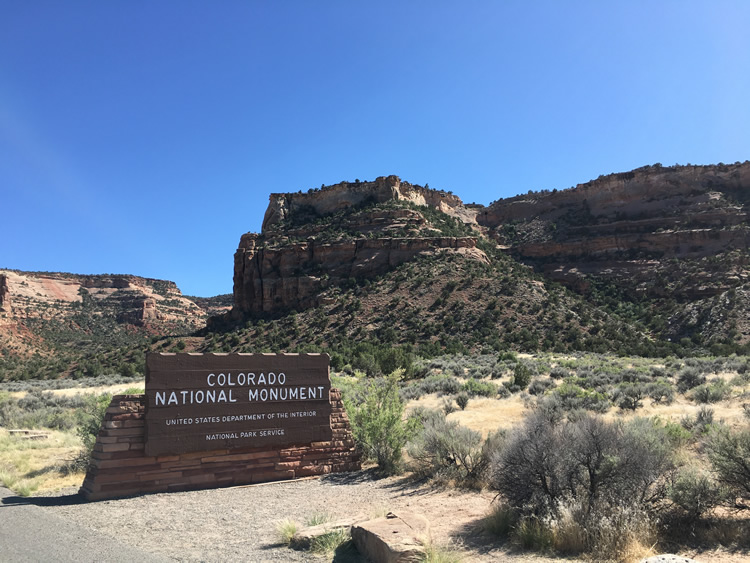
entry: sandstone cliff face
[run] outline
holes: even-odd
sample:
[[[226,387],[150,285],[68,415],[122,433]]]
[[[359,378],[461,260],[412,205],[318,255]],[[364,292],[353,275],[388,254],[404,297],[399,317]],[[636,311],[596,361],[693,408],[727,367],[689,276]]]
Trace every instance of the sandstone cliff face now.
[[[272,194],[263,222],[263,232],[259,234],[249,233],[242,236],[234,261],[234,305],[232,316],[237,319],[247,314],[275,313],[293,309],[301,310],[318,305],[321,291],[350,279],[380,275],[418,256],[444,251],[462,253],[479,260],[488,260],[483,252],[476,248],[476,236],[440,236],[440,230],[432,227],[418,208],[400,207],[372,207],[373,204],[400,202],[435,208],[458,220],[460,224],[475,224],[476,210],[464,208],[460,199],[454,195],[403,182],[396,176],[378,177],[374,182],[342,183],[305,193]],[[341,211],[348,212],[337,218],[335,225],[315,219],[329,217]]]
[[[750,162],[731,165],[669,167],[649,166],[625,173],[608,175],[568,190],[534,193],[497,201],[489,206],[463,205],[458,197],[402,182],[397,176],[381,177],[372,182],[343,183],[302,194],[272,194],[261,234],[244,234],[235,255],[233,316],[305,309],[319,304],[321,292],[355,278],[379,275],[419,255],[441,251],[466,253],[482,261],[488,258],[475,246],[479,236],[488,235],[511,255],[582,294],[591,291],[597,280],[607,280],[634,298],[652,299],[656,309],[673,301],[684,303],[709,299],[750,282],[748,269],[750,182]],[[408,202],[437,209],[457,219],[469,231],[463,236],[439,236],[424,211],[398,202]]]
[[[569,190],[532,194],[501,200],[478,212],[477,222],[519,259],[533,262],[548,275],[577,289],[584,289],[588,283],[580,276],[586,274],[612,280],[623,287],[656,296],[671,292],[678,298],[692,299],[697,296],[716,295],[747,280],[744,261],[750,242],[747,204],[750,198],[750,162],[731,165],[670,167],[645,167],[631,172],[610,175]],[[691,273],[694,283],[663,283],[674,269],[675,261],[687,261],[696,263]],[[706,262],[717,260],[725,263],[712,279],[704,275],[711,265]]]
[[[473,221],[475,214],[465,209],[460,199],[452,194],[429,189],[403,182],[396,176],[392,175],[385,177],[378,177],[375,181],[354,183],[345,182],[306,193],[271,194],[269,205],[265,214],[262,229],[264,233],[272,226],[289,219],[297,213],[307,210],[312,210],[318,215],[328,215],[341,210],[350,209],[366,203],[381,203],[401,200],[432,207],[449,214],[459,216],[466,221]]]
[[[156,329],[167,329],[170,324],[180,324],[196,330],[203,326],[207,315],[195,303],[183,297],[174,282],[143,278],[129,275],[80,275],[57,273],[35,273],[4,271],[0,276],[0,302],[5,313],[10,313],[9,303],[12,298],[14,305],[11,317],[15,320],[22,322],[28,319],[50,319],[63,320],[86,306],[99,314],[112,315],[120,323],[144,327],[151,325]]]
[[[276,247],[263,246],[260,242],[262,235],[246,234],[241,239],[240,247],[235,255],[234,280],[234,316],[238,318],[247,313],[271,313],[293,309],[301,310],[318,305],[319,294],[326,287],[339,285],[345,280],[379,275],[421,255],[433,254],[440,251],[461,252],[480,260],[486,260],[486,256],[476,247],[477,239],[472,237],[390,238],[376,239],[363,238],[319,244],[315,239]]]
[[[10,294],[9,291],[7,276],[3,274],[0,274],[0,312],[9,313],[11,312]]]

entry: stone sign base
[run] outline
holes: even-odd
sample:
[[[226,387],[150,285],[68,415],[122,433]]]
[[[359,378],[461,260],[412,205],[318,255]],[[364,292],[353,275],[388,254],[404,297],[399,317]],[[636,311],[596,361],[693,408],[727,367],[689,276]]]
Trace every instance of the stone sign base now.
[[[338,390],[330,389],[332,412],[330,417],[333,436],[331,441],[280,447],[228,449],[149,457],[145,455],[145,395],[115,395],[107,411],[95,444],[91,463],[79,493],[89,501],[149,493],[180,491],[256,483],[359,470],[361,466],[359,456],[355,449],[349,422]]]

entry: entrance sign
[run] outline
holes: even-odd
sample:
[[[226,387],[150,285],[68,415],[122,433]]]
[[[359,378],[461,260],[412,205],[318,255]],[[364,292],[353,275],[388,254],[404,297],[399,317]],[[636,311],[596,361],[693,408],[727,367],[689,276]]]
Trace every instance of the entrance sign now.
[[[322,354],[148,354],[146,360],[145,452],[148,456],[170,455],[212,450],[280,446],[328,441],[332,440],[329,365],[329,356]]]

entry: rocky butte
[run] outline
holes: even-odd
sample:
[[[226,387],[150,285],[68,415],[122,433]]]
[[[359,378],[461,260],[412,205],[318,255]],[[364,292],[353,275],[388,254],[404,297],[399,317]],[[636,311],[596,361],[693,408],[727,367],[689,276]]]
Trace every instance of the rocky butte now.
[[[247,314],[270,313],[305,309],[318,304],[318,296],[323,288],[343,283],[350,279],[382,274],[419,255],[441,252],[459,252],[483,261],[488,258],[476,246],[477,236],[443,236],[440,230],[434,229],[419,210],[419,206],[425,206],[442,212],[466,224],[474,223],[475,213],[464,206],[459,198],[451,194],[403,182],[396,176],[378,177],[374,182],[342,183],[305,193],[271,194],[269,206],[264,217],[262,234],[248,233],[242,236],[234,261],[234,300],[233,317],[238,319]],[[401,204],[392,207],[372,205],[389,203]]]
[[[515,259],[585,295],[604,282],[636,300],[651,299],[665,316],[674,316],[676,303],[688,312],[670,337],[680,338],[705,321],[715,326],[741,326],[739,339],[750,340],[750,327],[733,304],[750,302],[747,270],[749,241],[750,161],[728,165],[647,166],[628,172],[607,175],[569,189],[535,192],[499,200],[489,205],[464,205],[456,195],[404,182],[396,176],[380,177],[371,182],[344,182],[303,193],[271,194],[261,233],[243,234],[234,259],[234,319],[261,314],[278,314],[322,305],[320,295],[329,288],[348,288],[356,278],[377,276],[421,255],[456,251],[481,261],[488,258],[476,244],[484,236]],[[460,228],[440,226],[446,215]]]

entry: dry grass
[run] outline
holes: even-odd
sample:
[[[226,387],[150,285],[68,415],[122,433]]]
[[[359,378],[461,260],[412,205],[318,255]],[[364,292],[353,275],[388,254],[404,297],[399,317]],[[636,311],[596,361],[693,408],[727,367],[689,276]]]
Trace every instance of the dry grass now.
[[[528,412],[520,393],[507,398],[472,398],[465,410],[457,410],[447,416],[447,420],[456,420],[462,425],[482,433],[484,437],[500,428],[511,429],[522,422]],[[658,417],[662,420],[677,423],[685,416],[695,417],[700,408],[707,406],[698,404],[682,395],[678,395],[673,403],[668,405],[655,403],[649,399],[643,400],[644,406],[635,411],[619,409],[613,406],[608,412],[603,415],[606,420],[627,420],[634,417]],[[750,399],[745,401],[730,398],[726,400],[708,405],[714,412],[714,420],[720,420],[732,427],[744,426],[747,422],[742,406],[743,402],[750,403]],[[433,393],[408,402],[405,410],[420,406],[440,410],[442,409],[443,397]]]
[[[133,388],[144,388],[145,382],[134,381],[134,382],[92,387],[77,387],[62,389],[55,389],[45,390],[56,396],[72,397],[78,394],[87,394],[92,393],[98,395],[108,393],[113,395],[117,394],[121,394],[127,390]],[[8,394],[17,399],[21,399],[27,395],[28,391],[15,391]]]
[[[519,394],[506,398],[501,399],[481,398],[472,398],[464,411],[459,410],[449,415],[446,419],[458,421],[462,425],[479,432],[485,437],[491,432],[496,432],[498,428],[511,429],[525,419],[526,409]],[[406,410],[419,406],[441,410],[443,397],[434,394],[424,396],[417,400],[409,401]]]
[[[72,433],[50,430],[48,439],[40,440],[25,440],[11,435],[4,429],[0,429],[0,483],[23,496],[41,492],[58,490],[65,487],[80,486],[84,477],[83,473],[71,473],[66,468],[67,463],[77,454],[81,447],[79,439]]]

